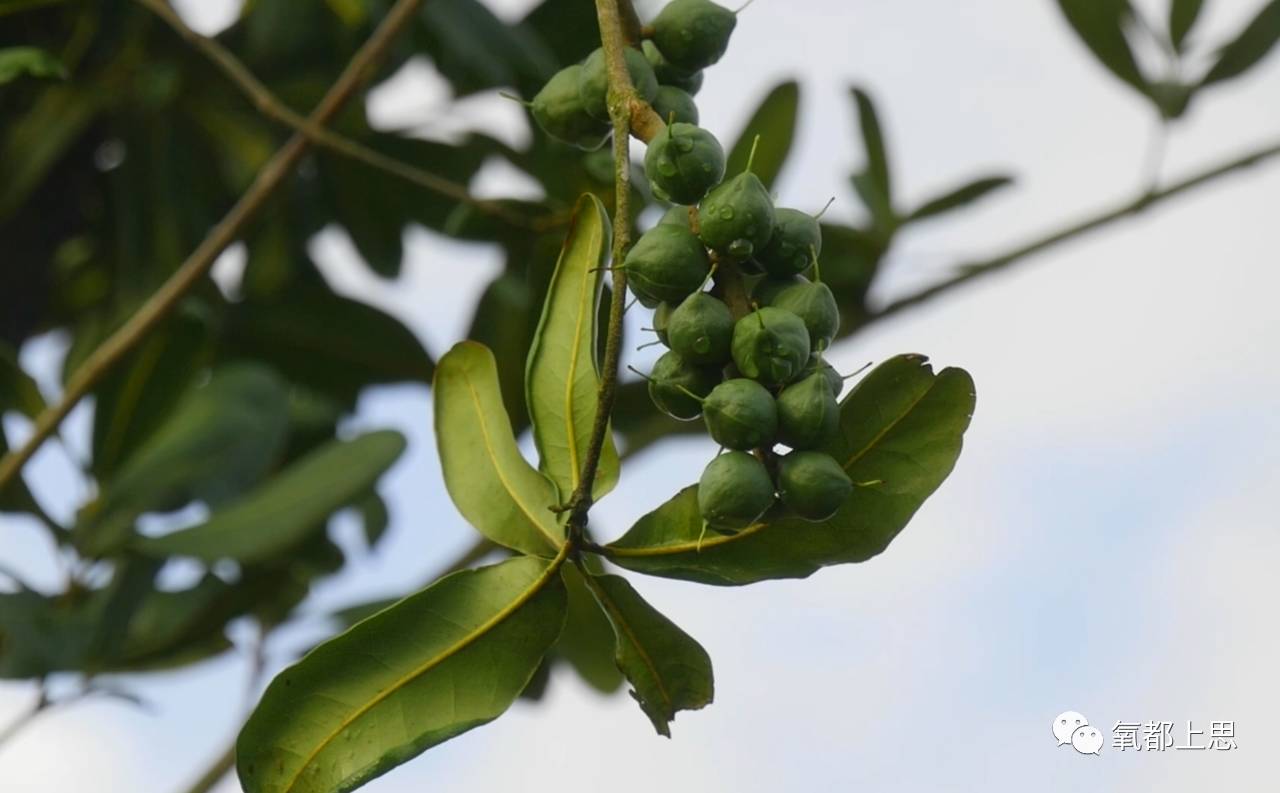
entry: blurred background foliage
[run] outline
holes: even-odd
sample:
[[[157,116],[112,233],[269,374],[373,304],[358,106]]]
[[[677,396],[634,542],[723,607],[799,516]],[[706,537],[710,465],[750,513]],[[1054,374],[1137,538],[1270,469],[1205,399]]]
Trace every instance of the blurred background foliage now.
[[[0,571],[0,678],[42,679],[54,673],[138,672],[194,663],[230,649],[226,627],[249,616],[266,632],[289,619],[317,579],[342,569],[343,553],[324,531],[332,514],[353,507],[362,518],[369,546],[377,545],[389,518],[375,485],[404,448],[395,432],[339,438],[338,426],[370,385],[432,382],[433,360],[417,337],[392,315],[334,292],[308,254],[310,238],[331,224],[346,230],[368,269],[388,280],[401,274],[405,228],[417,225],[463,241],[501,246],[506,264],[476,302],[468,336],[493,348],[515,430],[529,426],[522,385],[527,352],[572,205],[586,191],[612,205],[610,152],[578,152],[536,131],[524,149],[475,132],[446,144],[370,127],[365,99],[357,95],[331,125],[332,130],[381,154],[462,185],[496,157],[541,185],[543,199],[462,202],[324,149],[309,154],[246,230],[243,282],[233,294],[206,280],[93,390],[92,455],[82,462],[93,497],[77,507],[75,525],[58,525],[19,480],[0,493],[0,512],[26,512],[44,523],[70,562],[64,591],[38,592],[23,585],[20,571]],[[36,417],[46,397],[18,364],[18,352],[31,338],[56,331],[70,338],[63,379],[169,277],[229,209],[291,130],[268,119],[202,54],[136,2],[0,1],[0,411]],[[478,0],[429,0],[373,79],[384,80],[412,56],[427,55],[458,97],[499,88],[529,97],[561,66],[580,60],[599,43],[591,0],[546,0],[514,24],[502,21]],[[1270,2],[1236,38],[1212,49],[1191,50],[1188,35],[1203,3],[1172,0],[1168,20],[1144,22],[1124,0],[1060,0],[1066,20],[1101,64],[1145,98],[1169,122],[1183,115],[1198,90],[1236,77],[1263,59],[1280,35],[1280,3]],[[849,98],[863,137],[850,150],[864,164],[850,178],[850,191],[867,209],[863,225],[825,224],[822,275],[839,299],[846,338],[893,311],[866,301],[895,237],[912,224],[959,210],[1011,183],[1007,174],[987,174],[914,207],[903,207],[893,192],[893,163],[870,93],[855,89]],[[235,23],[216,37],[288,107],[304,112],[315,105],[392,4],[384,0],[250,0]],[[736,139],[725,141],[731,173],[743,166],[752,137],[762,135],[755,171],[770,185],[787,163],[801,102],[796,82],[761,87],[758,109]],[[600,691],[618,688],[611,629],[582,586],[570,587],[570,617],[557,651]],[[692,426],[671,421],[652,408],[641,383],[623,385],[614,424],[625,457]],[[161,591],[155,577],[170,556],[200,557],[200,545],[214,535],[236,549],[234,568],[214,567],[187,590]],[[209,508],[205,522],[164,539],[140,537],[139,517],[181,509],[196,501]],[[334,615],[337,628],[386,605],[373,602]],[[638,177],[633,207],[655,204]],[[526,694],[536,696],[547,678],[544,669]]]

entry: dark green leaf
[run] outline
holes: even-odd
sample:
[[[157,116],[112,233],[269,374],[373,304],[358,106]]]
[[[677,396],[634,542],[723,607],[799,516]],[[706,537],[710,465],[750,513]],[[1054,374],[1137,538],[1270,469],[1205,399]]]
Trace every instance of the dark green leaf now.
[[[588,584],[612,624],[616,639],[616,663],[634,687],[632,694],[660,734],[670,738],[670,723],[679,711],[699,709],[712,702],[714,690],[711,659],[701,645],[642,599],[626,579],[612,575],[588,577]]]
[[[1058,0],[1058,4],[1072,28],[1101,63],[1116,76],[1145,95],[1148,90],[1147,83],[1138,66],[1126,36],[1126,27],[1132,23],[1134,12],[1129,0]]]
[[[364,536],[367,544],[371,547],[375,546],[385,534],[390,522],[390,518],[385,500],[375,491],[371,491],[364,496],[358,499],[354,505],[361,519]]]
[[[1169,26],[1170,38],[1175,47],[1180,51],[1182,50],[1186,37],[1196,23],[1204,4],[1204,0],[1171,0],[1169,19]]]
[[[521,557],[484,568],[456,573],[362,622],[314,650],[274,679],[237,741],[237,769],[246,793],[342,793],[360,786],[431,747],[500,716],[524,688],[562,629],[566,595],[557,573],[560,562]]]
[[[735,175],[745,170],[755,138],[759,134],[760,140],[751,169],[768,188],[772,188],[790,153],[797,124],[799,99],[799,86],[795,81],[786,81],[776,86],[768,93],[745,126],[728,155],[726,173]]]
[[[115,478],[105,483],[102,497],[84,511],[75,528],[76,546],[89,556],[109,553],[129,538],[135,517],[145,511],[177,509],[192,500],[200,500],[216,508],[254,486],[273,463],[285,439],[288,417],[286,385],[272,371],[254,364],[228,365],[216,371],[208,384],[192,391],[175,407],[168,419],[132,457],[124,462]]]
[[[1203,84],[1207,85],[1227,80],[1239,76],[1263,59],[1280,39],[1280,0],[1271,0],[1234,40],[1225,45],[1219,52],[1217,61],[1203,80]]]
[[[893,207],[892,176],[883,133],[874,104],[869,95],[860,89],[853,87],[852,92],[855,100],[866,157],[866,167],[852,177],[853,186],[870,212],[877,229],[890,234],[898,221]]]
[[[537,36],[523,27],[512,27],[503,23],[487,8],[476,0],[433,0],[424,4],[419,14],[421,23],[417,29],[418,40],[432,58],[435,65],[451,83],[456,94],[460,96],[494,87],[511,86],[523,91],[533,90],[556,69],[555,56],[547,50]]]
[[[42,395],[34,379],[22,369],[15,351],[8,345],[0,340],[0,415],[9,410],[15,410],[33,420],[46,406]]]
[[[397,319],[372,306],[335,294],[322,283],[295,283],[279,300],[248,300],[234,307],[229,318],[230,345],[234,352],[267,362],[293,382],[304,384],[351,407],[358,393],[367,386],[401,382],[431,383],[435,365],[417,337]]]
[[[218,511],[205,523],[156,538],[143,538],[134,543],[138,550],[152,556],[189,556],[208,562],[226,558],[247,564],[269,559],[287,551],[324,526],[326,518],[364,494],[404,451],[406,441],[397,431],[381,431],[363,435],[349,441],[336,440],[304,457],[243,498]]]
[[[512,433],[510,421],[502,405],[494,358],[487,348],[474,342],[462,342],[455,346],[438,364],[434,385],[435,430],[446,488],[461,513],[481,534],[495,542],[523,553],[552,554],[563,542],[564,532],[551,508],[558,503],[556,486],[522,458]]]
[[[532,293],[528,278],[519,273],[510,271],[513,265],[509,254],[508,271],[497,277],[486,289],[476,307],[466,338],[485,345],[493,352],[499,371],[499,380],[504,404],[511,419],[515,433],[519,435],[529,422],[524,393],[524,375],[537,320]]]
[[[529,354],[526,382],[526,403],[529,408],[535,442],[540,456],[540,470],[556,484],[561,500],[566,502],[577,489],[596,420],[600,379],[596,357],[597,319],[602,283],[609,250],[610,228],[607,212],[599,200],[589,194],[579,199],[551,281],[540,320]],[[617,482],[620,468],[612,437],[607,435],[592,491],[597,499],[608,493]]]
[[[660,508],[642,518],[624,537],[608,546],[610,561],[639,572],[720,585],[741,585],[774,578],[804,578],[823,566],[864,561],[883,551],[930,494],[942,483],[955,464],[974,405],[973,381],[964,370],[946,369],[935,375],[923,356],[903,355],[883,363],[864,378],[841,403],[841,430],[823,449],[839,459],[855,484],[854,492],[831,520],[813,524],[789,516],[783,507],[776,507],[760,522],[732,536],[704,530],[696,499],[696,486],[688,487]]]
[[[68,75],[65,67],[54,55],[35,47],[23,46],[19,47],[0,48],[0,85],[8,83],[25,74],[37,78],[56,78],[65,79]]]
[[[906,217],[905,221],[917,221],[950,211],[967,205],[983,197],[989,193],[1013,183],[1012,177],[994,176],[975,180],[927,202]]]

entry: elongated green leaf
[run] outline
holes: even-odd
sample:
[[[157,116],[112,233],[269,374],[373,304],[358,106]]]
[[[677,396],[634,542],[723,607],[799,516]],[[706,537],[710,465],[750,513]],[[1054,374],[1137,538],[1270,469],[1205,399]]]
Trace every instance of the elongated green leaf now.
[[[41,78],[66,78],[67,74],[65,66],[54,55],[35,47],[21,46],[17,47],[0,48],[0,85],[10,82],[23,75]]]
[[[1224,81],[1241,75],[1265,57],[1280,39],[1280,0],[1271,0],[1235,39],[1225,45],[1220,51],[1218,60],[1203,80],[1205,85]]]
[[[755,138],[759,134],[760,140],[751,169],[768,188],[772,188],[790,153],[797,125],[799,98],[799,87],[796,81],[784,81],[770,90],[747,123],[728,154],[726,173],[735,175],[745,170]]]
[[[524,556],[476,570],[458,572],[380,612],[319,647],[273,679],[237,741],[237,770],[246,793],[345,793],[434,746],[500,716],[517,697],[560,632],[565,615],[565,593],[557,571],[562,556],[553,562]]]
[[[478,302],[466,338],[485,345],[495,354],[503,400],[517,435],[530,425],[525,392],[525,373],[538,319],[534,296],[528,278],[519,269],[529,256],[524,252],[507,251],[507,270],[488,286]]]
[[[1204,0],[1172,0],[1170,5],[1169,24],[1170,40],[1178,50],[1182,50],[1186,37],[1196,23],[1204,4]]]
[[[188,393],[146,443],[119,467],[119,473],[105,484],[102,498],[84,511],[73,532],[79,550],[91,556],[109,552],[128,540],[135,517],[146,511],[175,509],[193,500],[202,500],[215,509],[253,487],[272,465],[285,439],[288,417],[287,385],[269,369],[245,363],[220,368],[206,385]]]
[[[1147,81],[1140,71],[1126,36],[1125,29],[1132,22],[1134,12],[1129,0],[1058,0],[1058,5],[1072,28],[1100,62],[1117,77],[1144,94],[1148,92]]]
[[[539,326],[530,349],[526,378],[526,397],[543,473],[557,485],[561,499],[566,501],[578,486],[596,417],[600,380],[596,358],[597,316],[605,263],[608,255],[610,230],[607,212],[597,197],[586,193],[579,200],[547,293]],[[593,491],[598,499],[615,486],[619,471],[617,454],[611,437],[607,437]]]
[[[823,566],[864,561],[882,552],[951,471],[959,454],[975,401],[972,379],[961,369],[946,369],[936,375],[923,356],[904,354],[882,364],[865,377],[841,403],[841,430],[823,449],[839,459],[856,485],[852,494],[833,518],[814,524],[791,517],[778,505],[760,522],[734,535],[704,532],[693,485],[638,522],[625,536],[608,546],[610,561],[639,572],[718,585],[741,585],[774,578],[804,578]]]
[[[134,544],[140,552],[153,556],[187,556],[210,562],[225,558],[247,563],[263,561],[290,550],[309,535],[323,528],[329,515],[360,499],[405,450],[405,439],[395,430],[368,433],[349,441],[334,440],[301,459],[257,489],[215,514],[205,523],[156,538],[141,538]]]
[[[632,694],[660,734],[670,738],[670,724],[679,710],[697,710],[712,702],[714,691],[711,659],[700,644],[641,598],[627,580],[618,576],[588,576],[587,582],[613,626],[616,639],[616,663],[634,687]]]
[[[855,87],[852,91],[858,114],[860,128],[866,155],[865,168],[852,176],[852,184],[871,214],[875,226],[884,234],[890,234],[898,222],[893,205],[892,176],[883,131],[872,99],[865,91]]]
[[[975,180],[927,202],[911,213],[905,220],[916,221],[957,209],[973,202],[996,190],[1012,184],[1012,178],[1005,176],[994,176]]]
[[[15,351],[7,344],[0,342],[0,415],[9,410],[15,410],[30,418],[34,419],[45,407],[45,401],[34,379],[22,369]]]
[[[278,299],[247,299],[230,311],[228,326],[231,353],[245,355],[267,362],[295,383],[304,384],[349,406],[365,386],[408,381],[429,384],[433,375],[433,361],[415,335],[397,319],[372,306],[333,293],[325,284],[316,282],[295,283]]]
[[[558,504],[557,487],[520,456],[501,398],[494,357],[484,345],[465,341],[456,345],[438,364],[434,384],[435,430],[446,488],[461,514],[483,535],[497,543],[525,553],[549,555],[563,542],[564,533],[550,508]]]
[[[567,614],[564,630],[548,658],[559,657],[567,661],[590,686],[599,691],[607,693],[614,691],[622,684],[623,676],[614,661],[614,636],[610,621],[589,590],[583,574],[573,565],[564,565],[561,571],[567,594]]]

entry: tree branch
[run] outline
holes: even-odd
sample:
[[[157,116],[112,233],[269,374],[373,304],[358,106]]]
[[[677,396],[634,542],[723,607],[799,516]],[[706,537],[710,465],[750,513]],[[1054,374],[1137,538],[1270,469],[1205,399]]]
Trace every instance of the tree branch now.
[[[206,276],[217,257],[230,245],[285,180],[309,149],[310,139],[298,132],[264,166],[251,185],[232,208],[165,283],[114,333],[95,349],[71,377],[61,400],[37,416],[33,434],[21,447],[6,454],[0,461],[0,493],[4,489],[74,407],[106,374],[174,309],[185,295]],[[375,66],[386,54],[395,38],[416,12],[423,0],[398,0],[382,22],[352,59],[309,117],[308,122],[318,126],[331,120],[372,73]]]
[[[285,105],[231,52],[215,40],[202,35],[190,28],[165,0],[134,0],[165,21],[179,35],[216,65],[251,102],[261,114],[304,135],[314,144],[469,206],[522,228],[531,228],[532,221],[497,202],[473,197],[465,186],[443,177],[381,153],[313,122]]]
[[[608,104],[613,127],[613,150],[615,177],[615,201],[613,221],[612,276],[611,301],[601,382],[598,394],[596,415],[578,486],[569,501],[570,514],[568,522],[570,542],[579,542],[593,501],[592,491],[616,396],[626,294],[626,274],[621,266],[630,243],[630,147],[631,119],[638,99],[624,60],[625,40],[618,0],[596,0],[597,14],[608,74]]]
[[[1165,187],[1147,192],[1132,200],[1104,210],[1064,228],[990,258],[962,265],[954,276],[906,297],[896,300],[869,316],[868,323],[880,320],[929,301],[967,283],[1002,270],[1023,259],[1070,240],[1129,217],[1140,214],[1156,204],[1177,196],[1237,171],[1252,167],[1280,154],[1280,143],[1271,143],[1188,176]]]

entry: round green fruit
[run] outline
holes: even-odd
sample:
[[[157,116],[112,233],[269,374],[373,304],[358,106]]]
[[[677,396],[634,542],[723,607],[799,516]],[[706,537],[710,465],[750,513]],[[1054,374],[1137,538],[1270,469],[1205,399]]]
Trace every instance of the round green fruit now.
[[[808,365],[802,374],[802,378],[815,373],[823,376],[834,397],[838,398],[844,387],[844,378],[836,371],[834,367],[820,356],[816,354],[811,357]]]
[[[645,173],[655,197],[680,204],[696,204],[715,185],[723,178],[725,167],[725,155],[721,145],[712,134],[693,124],[678,122],[669,125],[649,142],[645,157]]]
[[[697,419],[702,414],[702,403],[698,400],[706,398],[721,381],[723,375],[715,368],[697,366],[683,359],[675,352],[667,352],[656,361],[650,375],[648,390],[651,399],[660,410],[677,420],[686,421]]]
[[[736,321],[731,346],[732,358],[741,373],[770,387],[783,385],[795,379],[803,370],[808,361],[810,353],[809,334],[802,320],[792,312],[772,307],[763,307]]]
[[[783,503],[800,517],[810,521],[818,522],[832,518],[852,493],[853,483],[838,462],[828,454],[811,451],[794,451],[780,459],[778,474],[778,489]]]
[[[735,13],[709,0],[673,0],[652,20],[653,43],[668,62],[678,68],[690,71],[702,69],[719,61],[727,49],[728,43],[737,21]]]
[[[820,226],[816,218],[799,210],[787,208],[775,209],[775,223],[773,235],[768,243],[755,255],[769,274],[781,277],[800,274],[812,265],[815,252],[820,254],[822,242]]]
[[[582,66],[574,65],[565,68],[556,73],[533,98],[530,108],[536,122],[551,137],[589,151],[600,148],[608,137],[609,125],[593,118],[586,112],[581,100],[578,88]]]
[[[583,108],[591,116],[606,123],[610,120],[607,98],[608,81],[606,57],[603,48],[597,48],[583,63],[578,85]],[[646,102],[652,101],[656,95],[658,84],[653,70],[645,56],[638,50],[627,48],[624,52],[624,61],[638,96]]]
[[[784,388],[776,399],[778,415],[779,431],[778,438],[784,444],[794,449],[808,449],[819,445],[834,435],[839,429],[839,407],[828,380],[822,372],[815,372]]]
[[[751,293],[752,301],[761,306],[771,305],[779,293],[791,286],[805,282],[800,276],[775,277],[767,276],[756,284]]]
[[[646,39],[642,44],[642,51],[651,66],[660,85],[666,85],[681,89],[691,96],[695,95],[701,87],[703,82],[703,72],[699,70],[691,72],[676,67],[666,60],[655,44],[650,40]]]
[[[701,202],[699,207],[700,235],[706,246],[736,261],[748,259],[769,242],[773,233],[775,218],[772,200],[766,188],[754,173],[744,172],[713,188]]]
[[[671,312],[668,325],[668,346],[687,360],[699,365],[722,366],[731,359],[730,351],[734,322],[729,309],[724,302],[705,292],[696,292],[690,295]]]
[[[744,529],[756,522],[774,502],[774,485],[764,464],[751,454],[740,451],[730,451],[719,455],[707,465],[700,479],[697,494],[699,512],[710,528],[726,532]]]
[[[668,331],[671,314],[674,309],[671,303],[663,301],[658,304],[654,309],[652,324],[655,333],[661,343],[669,347],[669,338]]]
[[[725,380],[713,389],[702,404],[703,417],[711,437],[722,446],[730,449],[743,450],[772,446],[778,429],[778,417],[775,399],[767,389],[756,381],[744,378]]]
[[[705,249],[690,229],[674,224],[659,224],[641,236],[625,258],[624,265],[629,285],[640,300],[651,308],[663,301],[677,303],[702,286],[710,270],[710,261]]]
[[[659,224],[674,224],[682,226],[686,228],[691,228],[689,213],[690,207],[681,205],[674,205],[667,210],[659,220]]]
[[[661,85],[658,89],[655,97],[651,103],[653,109],[667,124],[679,122],[695,125],[699,122],[699,112],[692,96],[686,92],[673,86]]]
[[[814,351],[826,350],[839,330],[840,314],[834,297],[829,287],[822,283],[804,280],[778,292],[770,302],[771,306],[789,311],[801,318],[809,333],[811,346]]]

